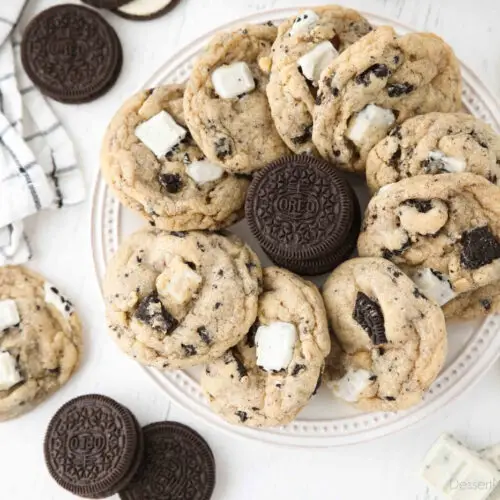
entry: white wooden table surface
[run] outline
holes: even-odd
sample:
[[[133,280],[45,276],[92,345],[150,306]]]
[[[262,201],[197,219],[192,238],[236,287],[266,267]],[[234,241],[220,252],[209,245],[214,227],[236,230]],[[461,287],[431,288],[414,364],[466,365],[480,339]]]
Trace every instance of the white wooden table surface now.
[[[85,324],[85,353],[81,369],[67,386],[34,412],[16,421],[0,424],[0,500],[59,500],[73,498],[52,481],[45,469],[42,451],[42,440],[47,423],[59,406],[74,396],[92,392],[104,393],[129,406],[143,424],[166,418],[182,421],[195,428],[207,439],[213,450],[217,461],[217,484],[214,500],[331,499],[369,499],[400,500],[429,498],[417,474],[419,464],[427,449],[442,432],[450,432],[477,448],[500,441],[500,364],[496,364],[476,387],[438,413],[414,427],[395,435],[361,445],[325,450],[286,449],[230,437],[169,402],[138,366],[121,354],[105,331],[102,302],[94,275],[90,242],[90,200],[85,205],[37,217],[31,222],[36,258],[31,265],[59,285],[75,302]],[[239,17],[267,9],[316,4],[315,0],[182,0],[177,8],[166,17],[147,23],[136,23],[105,14],[118,32],[124,47],[124,68],[118,83],[106,96],[93,103],[80,106],[53,104],[74,140],[90,188],[97,174],[100,141],[107,122],[121,102],[138,88],[151,73],[181,47],[209,30]],[[500,95],[500,1],[490,0],[337,0],[341,4],[397,19],[418,29],[434,31],[445,38],[455,49],[458,56],[472,68],[491,88],[496,95]],[[63,0],[31,0],[25,18]],[[0,0],[0,16],[3,3],[11,0]]]

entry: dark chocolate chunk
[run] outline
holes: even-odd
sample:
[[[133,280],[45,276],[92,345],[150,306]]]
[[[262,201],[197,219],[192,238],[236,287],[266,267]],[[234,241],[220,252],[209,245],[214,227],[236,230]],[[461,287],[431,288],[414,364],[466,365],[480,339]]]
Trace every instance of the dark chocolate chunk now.
[[[159,179],[160,185],[169,193],[173,194],[177,193],[182,189],[183,183],[180,174],[174,174],[168,173],[166,174],[160,174]]]
[[[181,347],[182,347],[185,353],[185,355],[189,357],[197,354],[197,350],[196,350],[195,346],[188,344],[182,344],[181,342]]]
[[[50,422],[44,441],[44,452],[46,464],[49,472],[59,485],[77,496],[92,498],[104,498],[113,495],[128,485],[140,465],[144,450],[143,436],[140,428],[131,412],[115,401],[107,397],[98,395],[88,395],[73,399],[60,408]]]
[[[216,302],[214,306],[215,311],[216,310],[220,308],[222,304],[221,302]]]
[[[244,423],[248,418],[248,416],[246,412],[242,411],[238,411],[234,413],[239,417],[241,422]]]
[[[293,369],[291,375],[293,376],[297,376],[301,371],[305,371],[306,370],[306,366],[302,364],[296,364]]]
[[[358,292],[353,313],[353,318],[368,334],[373,344],[376,345],[387,343],[387,338],[385,334],[384,319],[383,313],[378,303],[370,299],[367,295],[362,292]]]
[[[500,257],[500,243],[492,232],[488,226],[482,226],[463,233],[461,240],[462,249],[461,252],[461,264],[468,269],[477,269],[492,262]]]
[[[406,83],[395,83],[387,85],[387,90],[389,97],[393,98],[394,97],[399,97],[402,95],[408,94],[412,92],[415,88],[412,84]]]
[[[426,213],[428,212],[433,208],[431,200],[415,199],[409,199],[403,204],[416,208],[418,212],[422,213]]]
[[[145,456],[140,468],[127,488],[120,492],[120,500],[210,500],[214,491],[216,475],[214,456],[208,444],[197,432],[182,424],[175,422],[159,422],[147,426],[143,429],[145,440]]]
[[[384,64],[375,64],[370,67],[355,77],[355,83],[363,85],[367,87],[370,83],[372,73],[376,78],[383,78],[388,77],[391,73],[390,69]]]
[[[166,309],[155,291],[147,296],[140,302],[138,307],[134,314],[137,319],[147,324],[152,328],[163,335],[163,337],[172,333],[177,327],[179,323]]]
[[[491,304],[492,306],[491,300],[487,299],[482,299],[480,302],[483,308],[487,311],[489,311],[491,308]]]
[[[305,128],[303,133],[299,136],[292,138],[291,140],[294,144],[299,145],[303,144],[309,141],[312,137],[312,125],[310,125]]]
[[[210,345],[211,343],[211,336],[205,326],[202,326],[197,328],[197,331],[200,336],[202,340],[205,344]]]
[[[89,8],[72,4],[64,4],[52,7],[42,12],[32,20],[24,31],[21,49],[22,61],[24,68],[35,85],[46,95],[61,102],[73,104],[88,102],[100,97],[112,87],[120,74],[123,59],[121,44],[114,30],[101,15]]]
[[[221,137],[214,143],[215,151],[216,155],[218,159],[222,160],[229,156],[231,156],[233,152],[233,148],[231,143],[229,139],[225,137]]]

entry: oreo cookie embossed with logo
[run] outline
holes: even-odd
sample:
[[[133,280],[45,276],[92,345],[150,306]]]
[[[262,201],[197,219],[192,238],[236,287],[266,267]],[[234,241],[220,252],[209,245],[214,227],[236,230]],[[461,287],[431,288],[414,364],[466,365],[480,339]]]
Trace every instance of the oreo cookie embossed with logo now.
[[[98,499],[114,495],[128,485],[139,468],[144,452],[144,442],[142,432],[135,418],[129,410],[110,398],[99,395],[88,395],[76,398],[63,405],[51,421],[45,438],[44,449],[46,464],[51,475],[60,486],[74,494],[82,497]]]
[[[120,42],[113,28],[96,12],[86,7],[70,4],[63,4],[45,10],[31,21],[24,32],[21,50],[23,66],[34,84],[46,95],[60,102],[74,104],[87,102],[98,98],[111,88],[117,79],[122,67],[122,50]]]
[[[328,162],[306,155],[281,158],[269,165],[255,176],[249,189],[246,204],[246,215],[251,230],[263,249],[276,264],[303,275],[317,275],[332,270],[350,255],[354,249],[359,231],[361,217],[359,203],[353,191],[345,179]]]

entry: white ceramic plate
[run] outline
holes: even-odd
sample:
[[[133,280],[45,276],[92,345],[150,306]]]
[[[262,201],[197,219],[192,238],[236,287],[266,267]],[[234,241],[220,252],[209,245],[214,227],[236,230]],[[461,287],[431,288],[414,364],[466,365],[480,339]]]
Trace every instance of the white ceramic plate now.
[[[284,427],[265,430],[257,430],[230,425],[211,412],[205,400],[198,382],[201,369],[163,373],[152,369],[145,369],[171,400],[189,409],[198,416],[231,433],[266,442],[294,446],[321,447],[352,444],[376,438],[403,429],[433,413],[472,386],[490,367],[498,357],[500,350],[500,316],[496,315],[485,320],[449,325],[450,348],[445,368],[420,405],[407,411],[394,414],[387,413],[369,414],[360,413],[341,402],[334,401],[323,387],[295,422]],[[93,203],[92,226],[92,240],[95,266],[98,279],[102,282],[107,262],[127,235],[145,224],[138,216],[120,206],[115,200],[99,175],[96,181]],[[472,72],[462,64],[464,84],[463,98],[464,106],[473,114],[481,118],[500,131],[500,107],[492,95]],[[209,33],[194,42],[168,61],[144,84],[145,88],[165,83],[176,83],[186,81],[194,60],[214,33]],[[227,29],[243,23],[279,22],[295,14],[298,9],[284,9],[254,15],[221,28]],[[231,229],[256,249],[264,265],[272,264],[262,252],[243,221]],[[366,17],[375,25],[392,25],[401,34],[411,30],[391,20],[365,13]],[[358,195],[365,204],[368,198],[366,189],[358,178],[353,182]],[[317,279],[317,284],[322,285],[322,279]]]

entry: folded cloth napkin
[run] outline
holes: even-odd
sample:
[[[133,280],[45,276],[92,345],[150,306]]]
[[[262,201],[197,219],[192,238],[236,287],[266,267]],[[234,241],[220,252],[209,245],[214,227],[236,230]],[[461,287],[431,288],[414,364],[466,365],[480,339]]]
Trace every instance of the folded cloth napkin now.
[[[16,24],[27,0],[10,0],[0,4],[0,265],[24,263],[31,258],[29,242],[24,232],[22,220],[46,208],[58,208],[79,203],[85,198],[85,188],[82,173],[78,167],[72,142],[46,100],[30,80],[23,68],[20,54],[21,32]]]

